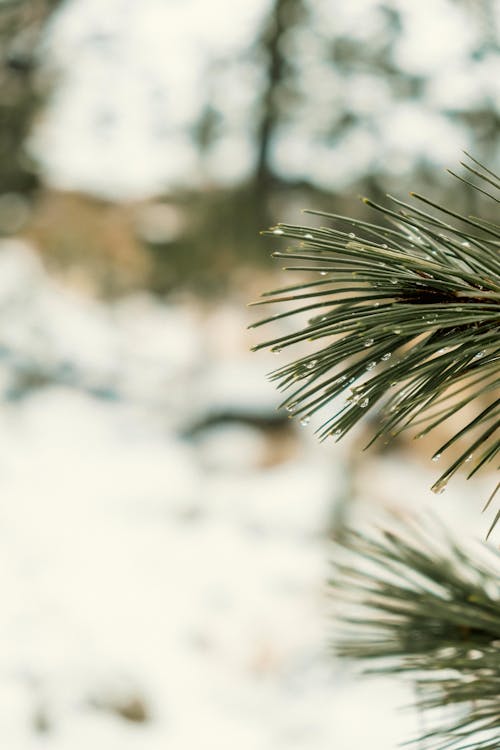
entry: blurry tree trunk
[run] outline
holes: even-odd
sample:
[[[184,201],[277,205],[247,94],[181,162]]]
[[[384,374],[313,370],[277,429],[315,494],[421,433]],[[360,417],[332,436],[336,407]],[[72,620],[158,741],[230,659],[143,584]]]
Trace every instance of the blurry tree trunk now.
[[[262,97],[262,112],[257,134],[257,153],[255,175],[255,181],[259,188],[268,188],[274,177],[269,161],[270,146],[275,127],[279,120],[278,92],[284,77],[287,64],[284,54],[280,46],[280,42],[287,28],[288,10],[290,3],[295,4],[296,0],[275,0],[258,43],[267,58],[266,63],[267,81]]]
[[[289,61],[290,57],[284,49],[284,38],[288,31],[306,17],[304,0],[274,0],[256,44],[257,51],[265,58],[266,81],[261,100],[261,115],[256,134],[256,148],[257,152],[254,179],[255,194],[258,213],[261,225],[268,224],[268,206],[270,193],[279,180],[271,165],[271,149],[277,127],[282,123],[284,109],[281,100],[286,94],[285,89],[292,86],[293,71]]]
[[[24,146],[32,125],[34,115],[41,102],[42,94],[37,79],[39,63],[38,53],[41,36],[46,22],[61,0],[5,0],[0,5],[0,86],[1,90],[0,107],[0,195],[4,193],[29,193],[38,186],[38,177],[32,168],[24,151]]]

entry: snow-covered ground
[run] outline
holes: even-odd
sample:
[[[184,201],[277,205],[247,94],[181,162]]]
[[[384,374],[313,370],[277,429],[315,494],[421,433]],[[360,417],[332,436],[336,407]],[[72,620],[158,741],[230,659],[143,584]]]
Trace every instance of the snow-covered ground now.
[[[49,277],[28,246],[11,240],[0,245],[0,747],[9,750],[294,750],[392,750],[418,732],[415,714],[398,710],[412,701],[411,689],[396,680],[364,680],[329,656],[330,605],[325,587],[330,551],[326,531],[349,482],[349,447],[317,444],[311,432],[276,416],[277,395],[265,376],[278,362],[269,354],[250,355],[244,305],[224,302],[209,314],[193,305],[168,306],[144,294],[107,305],[80,296]],[[226,65],[248,47],[268,7],[266,0],[165,2],[161,0],[72,0],[58,16],[48,43],[65,73],[31,146],[54,185],[129,198],[204,180],[239,181],[252,167],[254,156],[246,126],[260,84],[248,66]],[[323,110],[378,110],[373,134],[339,146],[335,167],[319,145],[309,152],[310,130],[306,120],[282,137],[274,158],[283,175],[311,179],[329,187],[374,159],[399,154],[399,168],[422,151],[435,161],[453,158],[466,141],[461,129],[447,121],[439,109],[460,100],[478,108],[496,79],[490,58],[466,66],[462,59],[475,37],[448,0],[433,4],[434,45],[429,46],[427,7],[400,2],[407,30],[396,52],[401,69],[420,75],[434,71],[425,111],[406,105],[390,110],[385,86],[364,75],[350,87],[329,86]],[[461,484],[438,500],[425,491],[432,480],[416,462],[368,459],[355,481],[360,502],[418,507],[424,495],[449,520],[464,519],[484,532],[474,503],[466,514],[457,513],[457,501],[468,493]],[[226,132],[202,170],[187,132],[205,104],[206,63],[222,60],[230,78],[217,88],[217,106],[226,119]],[[377,3],[359,0],[342,4],[317,3],[318,23],[346,36],[363,35],[378,18]],[[308,68],[316,83],[323,68]],[[319,110],[313,100],[309,112],[316,121]]]
[[[391,750],[417,732],[414,713],[397,710],[411,701],[411,690],[399,681],[361,678],[329,656],[330,606],[325,588],[330,550],[325,532],[346,486],[350,450],[344,445],[318,445],[311,431],[276,416],[277,395],[264,376],[276,362],[276,355],[250,354],[245,307],[226,302],[208,314],[190,306],[166,306],[144,295],[107,305],[76,295],[48,276],[28,246],[11,240],[0,245],[0,591],[0,737],[7,750],[163,749],[320,750]],[[416,509],[425,495],[451,519],[478,518],[477,506],[471,502],[468,517],[457,512],[462,485],[450,489],[447,507],[424,489],[431,482],[421,467],[404,459],[367,459],[357,479],[358,496],[368,504],[407,503]]]
[[[245,312],[223,308],[203,318],[191,309],[166,307],[144,296],[105,306],[63,289],[47,275],[27,246],[9,241],[0,247],[0,365],[2,396],[0,419],[0,738],[8,750],[89,750],[236,748],[244,749],[389,750],[415,732],[415,716],[396,710],[412,697],[401,684],[385,680],[364,681],[328,657],[329,605],[325,590],[329,552],[325,534],[332,509],[343,486],[345,450],[317,446],[309,431],[279,423],[272,433],[263,420],[274,416],[277,397],[264,376],[272,364],[266,356],[249,355],[243,329]],[[240,415],[234,421],[216,421],[224,409]]]

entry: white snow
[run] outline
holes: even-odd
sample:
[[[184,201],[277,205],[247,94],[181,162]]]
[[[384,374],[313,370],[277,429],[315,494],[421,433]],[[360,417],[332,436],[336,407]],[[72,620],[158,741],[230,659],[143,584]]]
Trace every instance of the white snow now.
[[[107,307],[64,290],[46,274],[27,247],[5,242],[0,250],[0,307],[3,311],[0,341],[10,353],[1,360],[7,382],[0,408],[0,703],[0,737],[8,750],[87,750],[92,747],[114,750],[196,750],[205,747],[275,750],[290,748],[389,750],[416,731],[415,716],[397,711],[412,695],[399,681],[363,680],[329,657],[329,603],[324,591],[330,549],[324,534],[345,478],[345,449],[318,446],[308,430],[292,430],[288,437],[297,447],[271,467],[261,461],[271,438],[256,426],[242,422],[224,427],[212,426],[191,441],[181,433],[192,421],[194,402],[200,419],[223,405],[247,409],[249,415],[275,412],[264,375],[270,359],[231,350],[227,339],[218,382],[215,361],[206,371],[199,362],[221,347],[212,336],[209,315],[203,324],[189,308],[164,306],[143,296]],[[28,366],[32,373],[43,367],[46,381],[15,390],[15,384]],[[119,713],[135,701],[141,704],[147,721],[132,723]]]
[[[416,716],[397,709],[412,702],[411,690],[399,680],[364,680],[329,657],[329,604],[325,589],[330,549],[325,532],[354,470],[348,445],[318,445],[311,428],[266,430],[258,419],[275,415],[279,397],[265,375],[278,364],[271,355],[248,354],[243,303],[226,302],[208,313],[186,305],[164,305],[144,293],[108,306],[70,291],[48,276],[28,245],[11,241],[0,245],[0,739],[7,750],[197,750],[214,747],[218,750],[392,750],[417,732]],[[121,198],[136,198],[209,180],[229,183],[243,178],[252,167],[251,112],[262,83],[253,65],[241,61],[269,5],[268,1],[186,0],[70,0],[55,20],[47,43],[63,74],[49,110],[31,144],[51,184]],[[307,177],[328,188],[346,185],[378,161],[394,171],[407,169],[416,156],[450,162],[466,144],[466,134],[442,112],[456,103],[479,107],[494,93],[497,77],[491,58],[463,63],[477,37],[450,0],[433,3],[433,25],[425,3],[395,3],[403,11],[404,31],[395,61],[411,74],[429,75],[425,106],[393,102],[388,88],[365,72],[354,75],[351,87],[321,59],[320,35],[339,34],[366,41],[384,22],[376,1],[314,2],[312,27],[287,43],[308,54],[302,83],[310,95],[294,123],[280,134],[273,157],[283,176]],[[380,504],[418,506],[431,479],[417,465],[399,457],[369,462],[356,475],[356,519],[366,519],[366,508]],[[187,131],[210,102],[221,110],[225,131],[202,164]],[[331,149],[322,138],[333,113],[349,109],[370,120]],[[469,516],[457,511],[470,491],[460,483],[432,503],[448,520],[479,518],[476,504],[469,503]],[[133,723],[123,715],[135,702],[147,720]],[[226,411],[238,417],[224,425],[208,421]],[[217,74],[207,78],[208,62]]]

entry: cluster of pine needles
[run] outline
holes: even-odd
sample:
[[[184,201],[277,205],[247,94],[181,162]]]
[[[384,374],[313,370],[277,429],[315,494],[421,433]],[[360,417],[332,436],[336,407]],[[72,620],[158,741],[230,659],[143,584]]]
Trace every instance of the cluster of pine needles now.
[[[385,206],[364,198],[366,204],[384,216],[384,224],[318,211],[308,212],[328,219],[329,226],[298,226],[280,223],[265,233],[292,243],[272,255],[285,261],[285,270],[299,272],[298,283],[263,294],[257,305],[285,305],[279,312],[255,323],[253,327],[297,315],[297,325],[255,347],[279,352],[307,341],[309,350],[270,373],[286,396],[281,406],[305,423],[319,410],[326,416],[318,429],[319,437],[340,439],[374,408],[380,419],[370,444],[381,438],[385,443],[411,426],[421,438],[453,417],[452,434],[433,455],[435,462],[446,453],[447,465],[431,489],[440,494],[456,471],[465,467],[469,479],[493,464],[500,449],[499,343],[500,319],[500,226],[486,219],[463,215],[414,192],[412,204],[390,196]],[[370,537],[344,530],[338,549],[332,587],[342,608],[341,619],[348,628],[336,645],[338,655],[368,662],[372,671],[408,673],[417,682],[420,708],[432,717],[446,711],[418,741],[428,750],[497,750],[500,746],[500,611],[499,554],[485,543],[477,555],[463,551],[446,533],[438,540],[409,527],[401,535],[386,531]],[[490,201],[500,202],[500,177],[468,155],[464,176],[454,175],[475,188]],[[498,509],[489,532],[500,518]],[[485,506],[493,502],[498,484]]]
[[[264,293],[256,305],[287,303],[285,310],[254,323],[252,328],[293,315],[307,316],[307,323],[256,346],[278,352],[304,341],[312,342],[312,351],[277,368],[270,376],[287,395],[281,406],[307,423],[313,413],[332,407],[318,431],[320,437],[342,438],[369,410],[376,409],[381,422],[371,441],[389,440],[410,426],[416,427],[420,438],[454,416],[462,425],[433,455],[434,462],[456,445],[460,448],[431,488],[436,494],[444,491],[450,478],[464,466],[469,479],[493,463],[500,449],[499,427],[500,287],[500,225],[478,217],[465,216],[413,192],[417,205],[388,196],[389,205],[378,205],[365,197],[364,203],[384,215],[384,224],[318,211],[305,212],[328,218],[330,226],[298,226],[282,223],[264,233],[294,244],[272,254],[286,262],[285,270],[300,272],[300,282],[282,289]],[[490,200],[499,203],[500,178],[469,156],[470,164],[463,163],[476,188]],[[474,418],[470,419],[470,404],[477,408]],[[486,504],[492,503],[498,484]],[[491,528],[500,517],[498,509]]]
[[[337,548],[331,585],[342,629],[336,640],[335,650],[339,656],[361,660],[372,673],[406,673],[416,682],[419,708],[434,722],[418,739],[419,746],[428,750],[497,750],[500,746],[500,583],[499,576],[500,554],[492,546],[478,545],[476,550],[465,551],[446,532],[436,533],[437,522],[433,519],[432,532],[421,524],[396,525],[396,532],[383,531],[368,536],[346,529]]]

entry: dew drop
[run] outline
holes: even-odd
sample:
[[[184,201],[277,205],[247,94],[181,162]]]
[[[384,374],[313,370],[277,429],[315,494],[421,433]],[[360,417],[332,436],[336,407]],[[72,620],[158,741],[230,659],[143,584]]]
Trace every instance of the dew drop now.
[[[472,360],[473,361],[483,358],[485,356],[485,352],[483,349],[475,354]]]
[[[440,460],[441,456],[441,455],[439,452],[432,457],[432,461],[434,462],[438,462]]]
[[[366,365],[366,370],[369,371],[373,370],[376,367],[377,363],[376,361],[372,361]]]
[[[334,384],[338,384],[342,383],[346,381],[346,377],[347,376],[343,375],[339,377],[334,381]]]
[[[470,243],[468,241],[464,241],[460,244],[462,244],[462,246],[466,247],[470,247]]]
[[[300,419],[300,422],[301,426],[305,426],[304,427],[308,425],[310,421],[310,416],[304,416],[304,417]]]
[[[321,271],[320,270],[319,275],[324,276],[328,275],[327,274],[327,272],[325,271]]]
[[[431,488],[431,491],[435,494],[443,494],[445,491],[447,486],[448,480],[437,481]]]
[[[395,328],[394,330],[393,328],[393,333],[398,335],[402,333],[402,329],[400,328]]]
[[[277,228],[273,230],[273,234],[276,235],[283,235],[284,233],[283,229]]]
[[[308,233],[304,235],[304,238],[307,239],[314,239],[313,235],[309,233]]]
[[[394,278],[391,278],[390,281],[391,284],[396,285],[398,282],[398,280]]]
[[[449,351],[449,347],[444,347],[440,349],[439,349],[437,353],[439,354],[443,354]]]
[[[374,342],[374,340],[373,338],[369,338],[364,341],[364,347],[367,348],[372,346]]]
[[[317,364],[317,360],[312,360],[305,365],[308,370],[312,370],[315,366]]]
[[[274,353],[280,353],[282,350],[282,348],[277,346],[275,347],[274,347],[270,350]]]
[[[465,463],[469,463],[471,462],[473,458],[473,454],[469,454],[465,460]]]
[[[383,244],[380,246],[384,249],[387,249],[388,248],[387,244]]]
[[[366,397],[359,402],[359,407],[365,409],[363,408],[367,408],[369,404],[369,399],[370,398]]]
[[[352,232],[348,234],[349,237],[354,239],[356,237],[355,233]]]
[[[291,403],[285,406],[286,411],[290,412],[290,413],[294,411],[297,405],[297,403]]]
[[[387,361],[391,358],[392,354],[391,352],[388,352],[381,356],[382,361]]]

